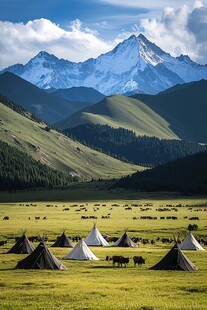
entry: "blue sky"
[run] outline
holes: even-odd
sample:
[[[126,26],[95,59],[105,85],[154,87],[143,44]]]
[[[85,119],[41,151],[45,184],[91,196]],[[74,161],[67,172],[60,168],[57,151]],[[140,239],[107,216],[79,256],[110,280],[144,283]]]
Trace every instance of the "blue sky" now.
[[[0,34],[1,38],[0,47],[0,69],[4,68],[15,63],[24,63],[37,54],[40,50],[44,50],[55,55],[60,58],[64,58],[73,61],[83,61],[91,57],[95,57],[112,49],[120,42],[133,34],[137,35],[141,32],[150,40],[174,56],[178,56],[182,53],[187,54],[194,60],[200,63],[207,63],[207,0],[94,0],[0,0]]]

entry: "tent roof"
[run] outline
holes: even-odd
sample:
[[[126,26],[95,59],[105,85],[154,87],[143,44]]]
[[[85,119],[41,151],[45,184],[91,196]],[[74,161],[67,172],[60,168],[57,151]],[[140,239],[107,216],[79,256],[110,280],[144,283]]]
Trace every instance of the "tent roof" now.
[[[131,240],[129,236],[128,236],[126,232],[124,232],[124,233],[113,245],[113,246],[126,247],[138,247],[138,245]]]
[[[28,239],[24,233],[20,238],[8,252],[8,253],[23,254],[29,254],[33,252],[35,248],[34,247]]]
[[[172,248],[157,264],[150,268],[150,269],[159,270],[178,270],[189,271],[193,271],[197,270],[197,268],[182,252],[177,244],[177,242]]]
[[[89,246],[109,246],[108,242],[105,240],[99,231],[95,224],[94,225],[91,231],[88,235],[84,241],[85,241],[85,243]]]
[[[56,242],[50,247],[72,247],[72,248],[74,247],[70,239],[66,236],[65,232],[64,231],[61,236],[57,237],[57,238]]]
[[[61,270],[66,270],[67,268],[51,253],[45,244],[46,243],[41,242],[38,246],[32,253],[22,260],[18,262],[17,266],[15,267],[18,269],[42,269]]]
[[[186,236],[186,237],[182,242],[179,247],[180,247],[181,250],[204,250],[204,249],[198,242],[192,234],[193,233],[191,233]]]
[[[84,241],[82,240],[80,240],[76,245],[63,259],[70,260],[99,260],[92,252],[88,247]]]

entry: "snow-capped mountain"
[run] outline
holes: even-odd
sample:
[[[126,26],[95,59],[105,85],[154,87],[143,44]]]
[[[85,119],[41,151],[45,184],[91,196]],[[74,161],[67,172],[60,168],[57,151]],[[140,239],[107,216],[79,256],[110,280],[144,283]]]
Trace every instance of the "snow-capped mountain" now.
[[[187,56],[182,55],[176,58],[165,52],[157,46],[149,41],[141,34],[137,37],[133,35],[126,40],[116,46],[113,50],[94,59],[89,59],[84,62],[75,63],[63,59],[59,59],[53,55],[51,55],[46,52],[41,52],[33,58],[25,65],[14,65],[3,70],[3,71],[9,71],[17,75],[43,89],[52,88],[58,89],[83,86],[88,87],[92,87],[105,95],[131,93],[145,93],[154,94],[159,92],[176,84],[199,80],[203,79],[207,79],[207,65],[200,65],[194,62]]]

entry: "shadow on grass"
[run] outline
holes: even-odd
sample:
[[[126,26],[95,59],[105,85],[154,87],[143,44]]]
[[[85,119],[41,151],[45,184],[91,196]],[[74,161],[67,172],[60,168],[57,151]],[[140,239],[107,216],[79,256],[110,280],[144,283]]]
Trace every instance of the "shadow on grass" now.
[[[95,269],[109,269],[122,268],[120,267],[119,267],[115,266],[117,267],[113,266],[105,266],[101,265],[103,266],[92,266],[88,268]]]

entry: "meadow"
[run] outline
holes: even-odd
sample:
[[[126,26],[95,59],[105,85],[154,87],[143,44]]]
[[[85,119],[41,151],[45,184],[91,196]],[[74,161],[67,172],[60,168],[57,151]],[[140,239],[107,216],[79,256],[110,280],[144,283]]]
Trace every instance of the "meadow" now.
[[[94,184],[87,188],[85,184],[65,190],[32,192],[22,192],[14,194],[1,193],[0,216],[0,240],[8,239],[8,243],[0,249],[0,309],[7,310],[33,309],[37,310],[70,309],[105,309],[116,310],[120,309],[153,310],[165,309],[170,310],[184,309],[189,310],[202,310],[207,309],[207,251],[184,251],[187,257],[200,269],[195,272],[169,271],[157,271],[148,269],[159,261],[169,250],[173,244],[164,244],[156,238],[172,238],[180,233],[182,238],[188,233],[187,226],[194,223],[198,224],[198,230],[193,233],[195,237],[201,237],[207,240],[207,197],[182,197],[177,194],[156,194],[128,192],[122,192],[101,190]],[[63,271],[35,270],[20,270],[14,269],[18,261],[27,255],[5,254],[14,243],[14,236],[21,236],[23,230],[27,230],[27,236],[40,234],[48,237],[47,245],[54,255],[60,259],[68,253],[71,249],[63,248],[50,248],[52,244],[61,233],[61,229],[66,229],[66,234],[72,237],[77,236],[86,237],[92,228],[95,221],[100,232],[113,236],[120,237],[127,228],[129,237],[138,237],[155,239],[157,243],[144,245],[139,241],[139,248],[89,247],[100,260],[96,261],[69,261],[61,260],[69,270]],[[105,260],[106,255],[122,255],[130,258],[130,264],[125,268],[112,267],[112,263]],[[148,260],[142,267],[134,267],[132,257],[135,255],[141,255]],[[157,217],[157,220],[132,219],[141,216],[150,216]],[[176,216],[178,220],[160,220],[161,216]],[[81,216],[94,216],[98,219],[81,219]],[[169,210],[160,212],[155,209],[166,207]],[[110,213],[110,220],[101,218]],[[195,221],[189,220],[190,217],[200,217]],[[1,220],[5,216],[9,216],[9,220]],[[40,220],[35,220],[35,216],[40,216]],[[42,219],[47,215],[47,220]]]

